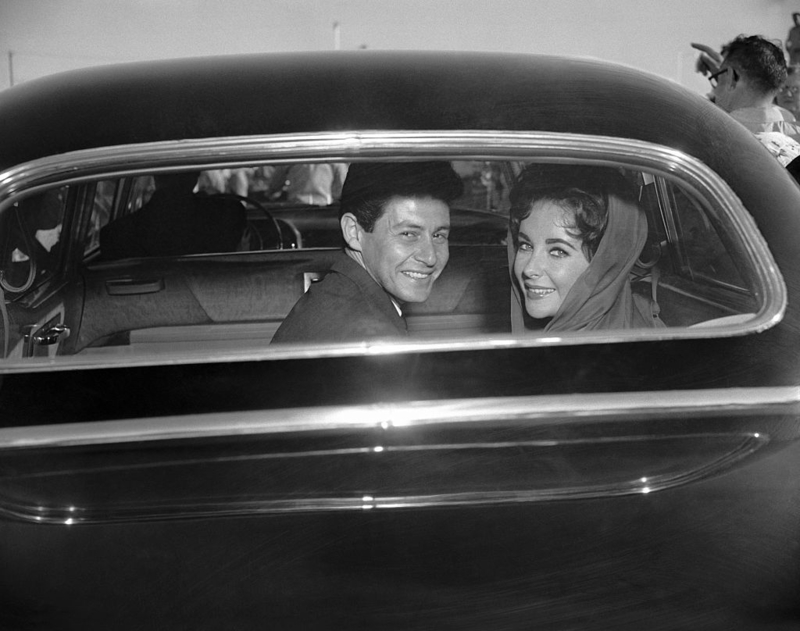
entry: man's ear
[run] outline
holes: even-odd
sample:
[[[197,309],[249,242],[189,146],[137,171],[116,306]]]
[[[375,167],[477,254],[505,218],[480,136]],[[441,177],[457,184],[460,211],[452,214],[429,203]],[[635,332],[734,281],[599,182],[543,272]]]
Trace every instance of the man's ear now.
[[[361,242],[363,231],[355,216],[351,213],[345,213],[340,220],[340,224],[344,240],[348,247],[355,251],[362,252],[362,247]]]

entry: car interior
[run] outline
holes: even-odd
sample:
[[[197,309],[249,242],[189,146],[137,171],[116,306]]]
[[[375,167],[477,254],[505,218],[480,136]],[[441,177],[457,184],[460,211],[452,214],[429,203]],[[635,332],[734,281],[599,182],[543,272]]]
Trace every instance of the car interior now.
[[[184,169],[195,185],[183,193],[187,206],[175,196],[147,219],[152,225],[141,228],[163,172],[121,174],[56,188],[23,199],[2,216],[0,280],[6,302],[5,357],[20,357],[113,355],[125,357],[166,353],[266,349],[279,324],[310,285],[323,279],[342,243],[338,220],[338,191],[334,183],[329,200],[288,198],[291,181],[267,184],[268,174],[281,165],[269,164],[199,172]],[[631,278],[633,291],[655,299],[666,327],[679,328],[745,320],[762,308],[751,254],[726,217],[680,180],[624,166],[608,165],[636,183],[639,203],[648,218],[649,235]],[[509,191],[526,162],[519,160],[467,160],[460,157],[451,163],[464,182],[464,194],[451,206],[450,260],[427,302],[407,305],[405,311],[411,336],[422,340],[510,336],[509,302],[511,294],[508,233]],[[126,246],[116,253],[104,248],[111,234]],[[210,211],[230,219],[192,222],[191,217],[207,217]]]

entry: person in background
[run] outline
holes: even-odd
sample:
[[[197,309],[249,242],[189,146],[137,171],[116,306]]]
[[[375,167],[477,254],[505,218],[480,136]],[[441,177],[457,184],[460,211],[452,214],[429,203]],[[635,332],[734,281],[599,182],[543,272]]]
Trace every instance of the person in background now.
[[[800,128],[786,120],[785,116],[775,107],[774,102],[780,88],[787,79],[787,69],[782,51],[774,44],[759,36],[740,36],[728,44],[718,71],[710,75],[715,103],[752,132],[780,132],[793,137],[800,137]]]
[[[796,65],[800,64],[800,12],[792,13],[793,25],[788,32],[785,45],[789,58],[789,64]]]
[[[320,206],[329,205],[341,195],[342,187],[347,175],[347,165],[343,163],[303,163],[275,166],[271,174],[271,180],[266,192],[268,197],[277,197],[288,202]]]
[[[792,113],[796,121],[800,118],[800,65],[790,65],[787,69],[787,79],[777,93],[776,104]]]
[[[251,169],[243,168],[237,168],[233,169],[222,169],[202,171],[195,187],[195,192],[210,195],[225,193],[230,193],[241,196],[247,196],[249,192],[249,182]]]
[[[707,75],[712,87],[711,100],[753,133],[766,149],[784,166],[800,155],[800,127],[793,121],[793,114],[773,103],[787,77],[786,63],[781,48],[760,36],[740,36],[724,46],[721,54],[714,53],[713,49],[697,44],[691,45],[702,52],[697,66],[700,71],[717,69]]]

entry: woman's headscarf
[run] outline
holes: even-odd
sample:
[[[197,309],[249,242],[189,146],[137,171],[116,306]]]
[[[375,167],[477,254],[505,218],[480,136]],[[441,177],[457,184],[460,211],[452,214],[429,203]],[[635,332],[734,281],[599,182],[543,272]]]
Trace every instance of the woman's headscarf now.
[[[609,199],[607,228],[587,269],[578,277],[555,315],[545,327],[544,331],[574,331],[664,327],[663,323],[654,315],[651,302],[643,296],[633,295],[628,277],[646,242],[648,232],[647,219],[643,212],[636,204],[612,194]],[[511,264],[513,290],[512,303],[512,331],[517,332],[525,331],[524,318],[524,306]]]

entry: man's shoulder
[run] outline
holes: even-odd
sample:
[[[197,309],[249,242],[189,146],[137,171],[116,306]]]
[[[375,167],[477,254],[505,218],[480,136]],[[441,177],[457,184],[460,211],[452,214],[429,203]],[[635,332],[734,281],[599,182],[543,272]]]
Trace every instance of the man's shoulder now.
[[[396,313],[389,297],[358,263],[344,255],[335,262],[330,271],[321,281],[314,283],[293,308],[275,334],[273,342],[351,341],[375,337],[394,337],[405,334],[404,320]]]
[[[764,108],[754,107],[739,108],[730,112],[731,117],[738,121],[754,133],[771,132],[780,132],[796,138],[800,132],[800,128],[791,113],[776,106]],[[785,112],[792,118],[787,118]]]

